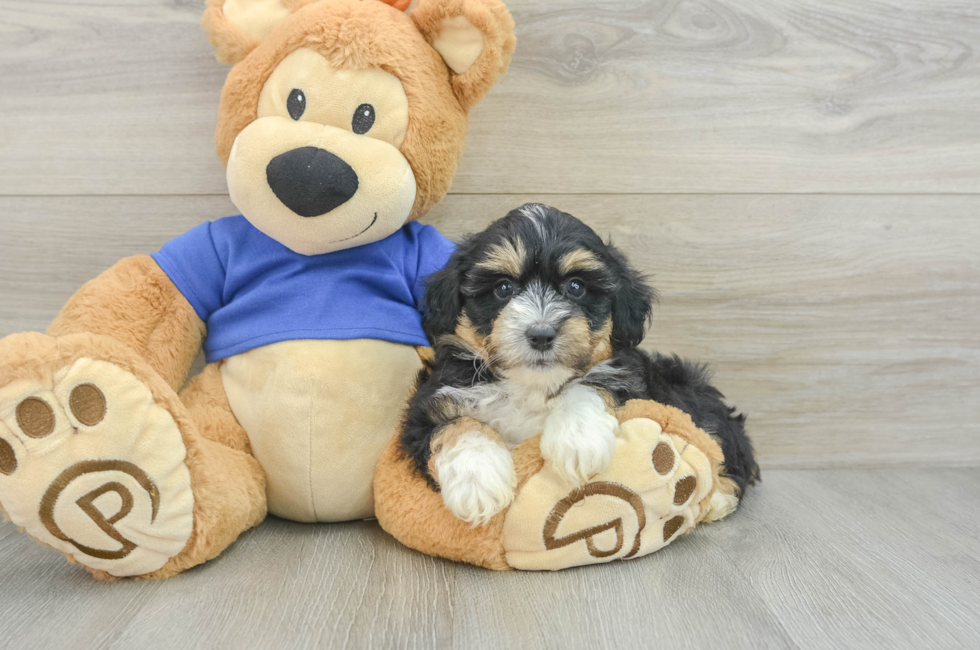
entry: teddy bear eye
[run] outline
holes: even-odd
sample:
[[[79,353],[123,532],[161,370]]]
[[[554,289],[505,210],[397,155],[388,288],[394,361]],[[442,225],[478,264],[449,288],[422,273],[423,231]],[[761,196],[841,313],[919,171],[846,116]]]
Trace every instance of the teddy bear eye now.
[[[374,107],[370,104],[360,104],[355,111],[352,120],[352,130],[357,134],[365,134],[371,129],[375,122],[376,117]]]
[[[293,89],[290,94],[287,100],[287,109],[291,118],[295,120],[299,120],[305,112],[307,104],[305,95],[303,91],[299,89]]]

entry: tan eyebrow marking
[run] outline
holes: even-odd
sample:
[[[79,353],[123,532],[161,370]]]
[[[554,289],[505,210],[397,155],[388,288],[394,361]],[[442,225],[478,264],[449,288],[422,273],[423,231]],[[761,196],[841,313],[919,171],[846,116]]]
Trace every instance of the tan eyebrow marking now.
[[[583,249],[576,249],[564,255],[559,262],[559,270],[562,275],[566,275],[575,271],[592,271],[604,269],[604,264],[590,251]]]
[[[499,272],[515,277],[521,277],[527,254],[524,244],[519,240],[512,242],[507,240],[500,244],[496,244],[490,247],[485,258],[475,266]]]

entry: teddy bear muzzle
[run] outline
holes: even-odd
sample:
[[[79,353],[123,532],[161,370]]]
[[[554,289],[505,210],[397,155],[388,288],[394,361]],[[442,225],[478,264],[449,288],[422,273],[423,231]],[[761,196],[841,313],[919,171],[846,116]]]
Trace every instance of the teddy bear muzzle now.
[[[301,217],[309,218],[325,215],[352,198],[358,190],[359,184],[358,177],[353,168],[338,156],[321,148],[307,146],[294,149],[273,158],[266,169],[267,180],[272,191],[283,204]]]

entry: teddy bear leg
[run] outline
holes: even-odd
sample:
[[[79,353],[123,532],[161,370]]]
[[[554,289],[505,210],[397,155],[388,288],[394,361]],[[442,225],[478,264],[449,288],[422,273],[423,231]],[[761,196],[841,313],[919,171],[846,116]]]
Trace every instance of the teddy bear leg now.
[[[708,457],[719,447],[707,437],[707,454],[687,439],[698,436],[692,425],[685,427],[680,412],[675,409],[658,410],[659,405],[651,402],[647,406],[617,413],[622,422],[616,435],[617,447],[607,468],[585,480],[571,478],[555,469],[552,462],[545,461],[540,470],[524,483],[506,515],[502,538],[507,563],[514,568],[528,570],[555,570],[574,566],[641,557],[662,548],[693,528],[702,519],[703,507],[711,498],[715,465]],[[532,459],[540,454],[537,439],[530,439],[514,450],[515,461],[522,455]]]
[[[230,405],[224,386],[221,374],[221,362],[208,364],[197,377],[196,375],[180,393],[180,398],[188,410],[202,436],[209,440],[252,456],[251,446],[248,435],[235,416]]]
[[[373,485],[376,516],[381,527],[404,545],[427,554],[477,565],[496,570],[510,570],[505,558],[501,541],[504,513],[498,513],[486,525],[474,526],[455,517],[444,504],[442,495],[430,487],[415,466],[415,461],[401,448],[398,434],[389,441],[375,471]],[[518,467],[518,482],[522,479],[521,467]]]
[[[204,437],[172,388],[139,354],[109,337],[84,333],[53,337],[37,334],[14,335],[0,341],[0,505],[13,522],[39,542],[54,548],[98,577],[168,577],[217,555],[244,529],[259,522],[264,514],[264,486],[261,471],[248,454]]]
[[[719,520],[734,512],[739,502],[739,492],[736,483],[724,475],[724,458],[719,443],[708,434],[694,425],[689,415],[677,409],[649,400],[630,400],[616,411],[616,415],[622,424],[632,419],[643,418],[653,420],[661,424],[664,429],[676,435],[702,452],[709,462],[711,467],[713,490],[701,505],[700,522],[709,522]]]
[[[187,460],[192,473],[195,503],[194,543],[190,544],[159,571],[146,577],[153,578],[166,578],[217,557],[245,531],[261,523],[267,515],[266,477],[262,468],[252,456],[248,436],[233,414],[223,387],[218,363],[212,363],[191,381],[179,395],[199,435],[196,456]]]

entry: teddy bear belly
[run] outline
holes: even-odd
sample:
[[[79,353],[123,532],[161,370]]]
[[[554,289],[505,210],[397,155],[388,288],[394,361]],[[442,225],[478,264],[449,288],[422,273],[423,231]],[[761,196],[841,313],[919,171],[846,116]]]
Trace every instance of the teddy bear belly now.
[[[253,454],[266,471],[269,513],[295,521],[343,521],[374,516],[372,481],[375,465],[389,439],[395,434],[421,364],[415,347],[371,339],[351,340],[303,340],[282,342],[258,348],[225,360],[221,368],[223,381],[233,412],[249,436]]]

